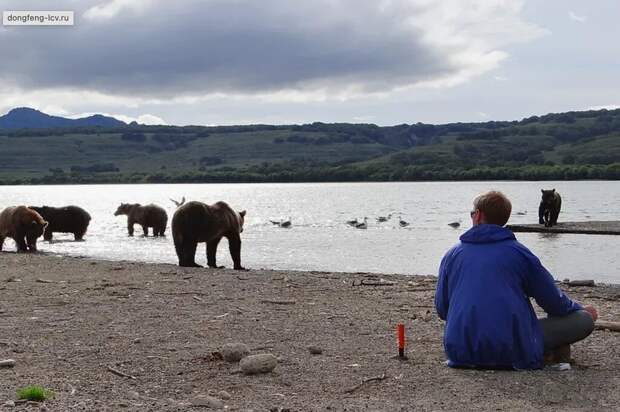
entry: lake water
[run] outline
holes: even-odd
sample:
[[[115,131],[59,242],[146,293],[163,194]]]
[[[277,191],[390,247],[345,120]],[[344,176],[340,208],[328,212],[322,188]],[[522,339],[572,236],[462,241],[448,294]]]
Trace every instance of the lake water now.
[[[0,208],[18,204],[60,206],[74,204],[88,210],[93,219],[83,242],[73,242],[70,234],[56,234],[53,243],[39,241],[39,249],[46,252],[111,260],[177,263],[169,226],[165,238],[127,237],[126,216],[115,217],[113,213],[121,202],[158,204],[167,210],[170,222],[175,206],[168,198],[196,200],[211,204],[222,199],[238,210],[247,209],[242,250],[242,264],[248,268],[418,274],[436,274],[439,262],[445,251],[458,241],[458,237],[472,225],[469,216],[473,197],[492,188],[503,191],[513,202],[513,214],[509,223],[536,223],[541,188],[556,188],[564,198],[559,221],[600,220],[620,220],[620,182],[610,181],[557,182],[449,182],[298,184],[228,184],[0,186]],[[516,236],[537,255],[556,278],[589,279],[620,284],[619,236],[521,233]],[[227,242],[223,239],[218,252],[218,264],[231,265]],[[348,219],[368,217],[368,230],[356,229],[345,224]],[[292,219],[292,228],[284,229],[273,225],[269,220]],[[199,244],[197,263],[206,264],[204,244]],[[392,220],[379,224],[375,218],[393,213]],[[411,225],[402,229],[398,222],[401,217]],[[448,223],[461,220],[461,226],[454,230]],[[13,242],[7,239],[4,250],[13,250]],[[136,234],[142,233],[136,224]]]

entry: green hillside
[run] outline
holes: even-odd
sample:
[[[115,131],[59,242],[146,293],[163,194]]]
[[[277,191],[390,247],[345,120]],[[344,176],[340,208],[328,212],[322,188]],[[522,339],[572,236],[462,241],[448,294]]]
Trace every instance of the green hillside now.
[[[316,123],[305,125],[275,126],[264,125],[208,127],[141,126],[135,125],[113,128],[91,127],[43,129],[0,130],[0,183],[158,182],[279,181],[441,180],[498,179],[620,179],[620,109],[552,114],[510,122],[458,123],[440,125],[420,124],[380,127],[368,124],[330,124]]]

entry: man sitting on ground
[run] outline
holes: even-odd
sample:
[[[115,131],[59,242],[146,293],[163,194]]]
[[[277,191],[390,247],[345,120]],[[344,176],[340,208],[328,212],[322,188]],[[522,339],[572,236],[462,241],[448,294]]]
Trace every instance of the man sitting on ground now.
[[[500,192],[493,191],[476,197],[471,215],[473,227],[460,237],[461,242],[447,252],[441,262],[435,300],[436,309],[440,318],[446,321],[444,344],[449,366],[500,369],[536,369],[544,366],[544,358],[551,362],[568,361],[565,357],[570,357],[570,344],[585,338],[592,332],[598,312],[591,306],[583,307],[572,300],[557,288],[551,275],[535,255],[517,240],[511,231],[503,227],[508,221],[511,211],[511,202]],[[531,296],[549,316],[538,320],[530,301]]]

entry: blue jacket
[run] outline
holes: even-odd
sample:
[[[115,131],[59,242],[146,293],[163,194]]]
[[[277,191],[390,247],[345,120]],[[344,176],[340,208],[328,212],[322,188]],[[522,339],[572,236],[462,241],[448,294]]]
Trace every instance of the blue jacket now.
[[[533,297],[549,316],[561,316],[583,308],[557,288],[551,275],[542,265],[538,258],[517,240],[511,231],[498,225],[482,224],[473,227],[460,237],[461,242],[447,252],[441,262],[435,300],[436,309],[441,319],[446,320],[444,346],[449,365],[455,367],[534,369],[543,367],[543,338],[541,329],[529,298]]]

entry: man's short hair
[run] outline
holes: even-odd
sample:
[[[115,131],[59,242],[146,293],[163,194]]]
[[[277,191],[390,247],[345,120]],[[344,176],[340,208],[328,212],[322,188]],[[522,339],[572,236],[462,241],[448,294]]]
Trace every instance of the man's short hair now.
[[[502,193],[498,191],[491,191],[477,196],[474,200],[474,208],[481,211],[485,217],[485,223],[494,224],[504,226],[507,222],[510,216],[512,207],[508,198]]]

